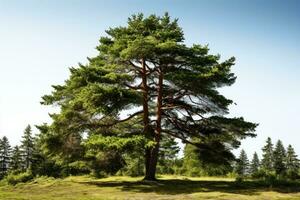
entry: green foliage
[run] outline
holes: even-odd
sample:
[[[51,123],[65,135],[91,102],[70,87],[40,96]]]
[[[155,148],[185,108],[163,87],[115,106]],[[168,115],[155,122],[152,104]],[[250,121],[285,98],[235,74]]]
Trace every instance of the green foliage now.
[[[46,124],[44,124],[36,127],[40,130],[36,143],[37,151],[35,151],[35,163],[41,163],[34,166],[36,168],[43,174],[40,175],[45,175],[57,177],[60,176],[67,176],[71,174],[81,173],[83,172],[71,164],[75,162],[84,161],[85,154],[83,145],[81,144],[82,140],[81,136],[75,133],[66,135],[60,135],[49,131],[50,127]],[[47,170],[48,168],[54,171]]]
[[[286,160],[287,177],[291,179],[295,179],[300,177],[300,163],[294,150],[292,146],[290,145],[287,147],[286,158],[285,162]]]
[[[263,176],[265,183],[271,186],[272,186],[277,183],[277,176],[275,171],[264,171],[264,175]]]
[[[32,163],[33,154],[34,148],[34,139],[32,135],[32,132],[31,127],[29,124],[25,129],[22,137],[20,149],[21,149],[22,155],[24,162],[24,166],[22,166],[26,169],[29,169]]]
[[[193,177],[194,176],[199,176],[203,175],[203,171],[201,168],[201,162],[195,151],[196,149],[196,147],[190,144],[186,144],[184,150],[183,167],[183,169],[182,170],[185,175]]]
[[[248,160],[246,152],[242,149],[236,165],[236,169],[235,170],[239,177],[243,177],[242,178],[248,175],[249,173],[249,160]]]
[[[38,134],[34,139],[34,145],[32,157],[32,162],[30,167],[34,176],[41,176],[58,177],[62,176],[63,166],[58,161],[57,163],[46,155],[43,148],[44,143],[43,142],[43,134]]]
[[[258,156],[256,152],[254,152],[253,157],[250,164],[250,168],[249,170],[251,171],[249,171],[251,175],[253,178],[257,178],[260,167],[260,162]]]
[[[261,162],[262,168],[269,171],[273,171],[274,169],[274,161],[273,150],[273,146],[272,141],[270,137],[268,137],[266,143],[266,144],[262,149],[263,153],[263,157]]]
[[[14,171],[17,170],[21,170],[23,167],[23,162],[21,150],[20,151],[19,146],[15,146],[12,151],[11,161],[10,165],[10,169]]]
[[[8,184],[15,185],[19,183],[24,183],[29,181],[33,179],[33,176],[30,170],[26,170],[28,171],[20,173],[16,172],[18,173],[14,172],[10,172],[5,178],[5,182],[6,180]]]
[[[123,167],[124,167],[125,163],[123,156],[117,151],[116,151],[110,150],[112,151],[100,151],[98,152],[94,155],[93,156],[89,155],[88,160],[89,158],[89,165],[93,175],[97,176],[95,177],[100,177],[104,174],[112,175],[116,173]]]
[[[278,140],[276,144],[276,146],[273,153],[274,163],[274,167],[276,174],[280,175],[284,175],[282,174],[285,173],[286,169],[286,152],[284,147],[281,141],[282,140]]]
[[[144,155],[142,151],[135,151],[132,153],[124,155],[125,166],[117,173],[120,175],[131,176],[133,177],[142,176],[145,174],[144,170],[144,166],[145,160]]]
[[[232,85],[237,77],[230,71],[235,61],[233,57],[221,62],[220,56],[209,54],[208,46],[196,45],[188,46],[184,44],[184,34],[176,19],[172,20],[167,13],[161,17],[154,15],[146,17],[140,14],[130,17],[126,26],[111,28],[106,31],[107,36],[100,38],[100,43],[97,48],[99,54],[93,58],[89,58],[89,64],[70,68],[70,76],[63,85],[54,85],[52,94],[43,96],[43,105],[58,105],[61,112],[51,115],[54,122],[45,129],[43,149],[48,156],[63,163],[70,163],[78,160],[77,156],[91,153],[97,155],[96,151],[107,153],[118,151],[120,154],[131,153],[135,146],[142,146],[146,154],[146,171],[150,169],[154,174],[159,154],[160,139],[163,135],[172,139],[177,138],[187,143],[190,138],[199,138],[196,145],[203,161],[219,165],[224,163],[228,165],[234,158],[230,150],[239,147],[241,140],[249,136],[253,137],[256,124],[244,121],[243,117],[237,118],[231,118],[224,116],[229,113],[228,106],[234,102],[220,94],[218,88]],[[163,171],[171,169],[159,168]],[[87,139],[82,138],[87,134]],[[123,117],[126,113],[129,117]]]
[[[0,178],[4,178],[3,177],[7,172],[9,169],[10,162],[11,158],[11,146],[10,146],[8,138],[5,136],[1,139],[0,140]]]
[[[185,175],[194,177],[197,176],[212,176],[225,175],[232,170],[231,164],[230,164],[226,162],[225,163],[221,162],[214,162],[217,163],[221,163],[219,164],[215,164],[211,162],[207,162],[207,158],[203,159],[202,154],[199,154],[199,149],[195,146],[190,144],[186,144],[184,150],[183,164],[182,169],[182,173]]]
[[[157,170],[159,174],[173,174],[175,173],[175,169],[177,154],[179,153],[180,149],[177,143],[174,139],[175,138],[167,137],[163,135],[161,140],[160,143],[160,151],[158,157],[158,168]]]
[[[107,136],[95,135],[91,135],[84,143],[85,147],[89,150],[87,151],[112,150],[119,150],[119,151],[126,148],[132,148],[135,146],[141,145],[145,143],[144,138],[144,137],[136,135],[137,136],[133,136],[130,138],[126,138],[120,139],[120,137],[116,136]]]

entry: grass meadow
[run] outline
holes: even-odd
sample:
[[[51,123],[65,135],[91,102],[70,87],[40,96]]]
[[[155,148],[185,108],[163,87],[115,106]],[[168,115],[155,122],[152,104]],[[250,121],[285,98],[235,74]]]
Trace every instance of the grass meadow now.
[[[20,183],[14,186],[5,184],[3,181],[0,187],[0,199],[3,200],[90,200],[125,200],[129,199],[140,200],[161,200],[165,199],[186,200],[190,199],[209,200],[275,200],[279,199],[288,200],[300,199],[300,184],[296,182],[280,185],[276,185],[271,186],[263,182],[249,180],[241,183],[234,182],[234,179],[226,178],[210,178],[212,177],[191,178],[179,176],[161,176],[157,182],[143,182],[141,177],[134,178],[130,177],[112,177],[100,179],[96,179],[85,176],[74,176],[63,179],[57,179],[41,177],[27,183]]]

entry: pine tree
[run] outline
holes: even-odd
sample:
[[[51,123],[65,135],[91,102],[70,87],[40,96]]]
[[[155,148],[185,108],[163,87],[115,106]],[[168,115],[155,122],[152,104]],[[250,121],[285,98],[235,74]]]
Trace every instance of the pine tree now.
[[[20,148],[19,150],[19,146],[15,146],[12,151],[11,162],[11,164],[10,169],[13,170],[22,170],[23,165],[22,158],[22,154]]]
[[[172,138],[168,137],[163,137],[161,141],[160,149],[159,154],[159,158],[158,162],[160,170],[159,169],[160,173],[165,174],[170,174],[174,173],[174,169],[173,169],[178,152],[179,154],[180,149],[177,142]]]
[[[273,154],[274,163],[274,167],[276,174],[283,174],[285,172],[286,168],[285,160],[286,156],[285,148],[284,147],[281,141],[282,140],[278,140],[275,147]]]
[[[255,176],[259,170],[260,162],[258,156],[256,152],[254,152],[253,157],[251,161],[250,168],[250,172],[252,176]]]
[[[203,170],[201,166],[202,166],[201,162],[199,158],[195,152],[196,152],[196,148],[195,146],[190,144],[186,144],[184,148],[183,166],[182,168],[184,175],[191,176],[199,176],[203,174]]]
[[[207,162],[208,158],[203,158],[203,153],[198,151],[200,150],[195,146],[191,144],[186,144],[184,148],[184,154],[182,166],[182,174],[189,176],[212,176],[225,175],[230,172],[232,171],[232,162],[225,162],[221,159],[220,158],[221,162],[216,162],[215,159],[217,159],[222,156],[229,156],[227,155],[215,155],[216,158],[211,158],[215,161],[211,162]],[[212,154],[208,154],[210,155],[206,155],[207,157],[212,156]],[[195,138],[191,141],[197,142]]]
[[[236,172],[240,177],[244,177],[244,176],[248,175],[249,171],[249,160],[248,160],[246,152],[242,149],[236,165]]]
[[[23,164],[25,169],[28,169],[30,166],[32,162],[33,153],[34,149],[34,139],[32,135],[32,132],[31,127],[29,124],[25,129],[23,134],[20,148],[22,153]]]
[[[290,145],[288,145],[286,156],[286,166],[288,170],[296,169],[300,167],[299,159],[298,159],[293,147]]]
[[[300,168],[300,162],[292,146],[290,145],[288,145],[286,155],[286,165],[287,173],[290,178],[296,178],[298,177],[298,173]]]
[[[263,169],[269,171],[273,171],[274,169],[274,163],[273,150],[273,146],[272,141],[270,137],[268,137],[266,143],[266,144],[262,149],[263,153],[263,157],[261,163]]]
[[[8,170],[10,165],[11,153],[11,146],[10,146],[8,138],[5,135],[0,141],[0,172],[1,174],[5,174]]]
[[[97,48],[99,55],[94,58],[89,59],[89,64],[70,69],[71,75],[64,85],[53,86],[54,92],[50,95],[44,95],[42,104],[61,106],[61,112],[51,115],[53,122],[49,129],[49,138],[55,138],[59,142],[57,146],[64,150],[71,149],[72,144],[66,139],[72,135],[79,137],[88,132],[93,137],[89,137],[89,148],[95,148],[109,150],[109,148],[128,149],[130,145],[139,145],[144,144],[145,158],[145,179],[154,181],[158,159],[161,136],[165,134],[172,138],[177,138],[197,146],[203,154],[218,155],[231,155],[230,150],[239,146],[241,139],[250,136],[255,136],[254,132],[256,124],[244,121],[243,117],[237,118],[228,118],[224,116],[229,113],[228,106],[234,102],[219,93],[218,88],[232,85],[237,77],[230,70],[235,61],[233,57],[223,62],[220,61],[220,56],[210,54],[207,46],[196,45],[190,46],[185,45],[183,31],[179,26],[177,20],[172,20],[167,13],[162,17],[151,15],[146,18],[141,14],[130,17],[127,26],[111,28],[106,32],[108,36],[100,38],[100,44]],[[124,123],[134,124],[133,120],[141,126],[140,131],[133,131],[128,128],[121,132],[116,129]],[[197,144],[189,140],[192,136],[200,139]],[[219,161],[233,156],[220,156]],[[125,112],[129,116],[121,119]],[[207,136],[215,139],[206,140]]]

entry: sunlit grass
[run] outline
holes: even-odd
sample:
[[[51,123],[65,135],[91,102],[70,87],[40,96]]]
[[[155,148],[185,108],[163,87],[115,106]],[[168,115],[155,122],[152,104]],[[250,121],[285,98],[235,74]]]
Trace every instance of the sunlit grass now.
[[[62,179],[46,178],[44,177],[38,178],[31,182],[18,184],[15,186],[1,184],[0,189],[0,199],[7,200],[89,200],[116,199],[135,199],[148,200],[173,199],[177,200],[182,199],[193,199],[242,200],[250,200],[295,199],[300,199],[300,188],[296,188],[298,184],[294,186],[270,187],[256,182],[250,181],[246,182],[241,185],[236,184],[233,179],[227,178],[209,177],[193,178],[181,176],[160,176],[158,182],[146,182],[142,181],[142,177],[131,177],[117,176],[100,179],[97,179],[86,176],[75,176]]]

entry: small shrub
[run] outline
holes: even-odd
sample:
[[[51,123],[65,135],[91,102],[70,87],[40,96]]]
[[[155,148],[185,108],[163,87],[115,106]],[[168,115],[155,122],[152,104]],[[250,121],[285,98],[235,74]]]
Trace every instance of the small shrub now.
[[[6,180],[8,184],[15,185],[19,183],[24,183],[29,181],[33,179],[33,176],[31,172],[30,171],[26,171],[26,172],[16,174],[14,173],[13,172],[8,174],[5,178],[5,180]]]
[[[244,181],[244,178],[241,176],[237,176],[235,180],[235,182],[238,186],[239,185]]]
[[[236,172],[230,172],[226,174],[226,177],[229,178],[236,178],[238,176]]]
[[[277,178],[276,173],[273,171],[269,172],[266,172],[265,175],[264,180],[266,183],[267,184],[272,187],[272,186],[276,185],[278,181]]]
[[[187,176],[194,177],[198,177],[204,175],[200,172],[202,171],[198,169],[200,168],[195,167],[191,167],[193,168],[189,168],[188,171],[187,169],[185,175]]]
[[[99,178],[103,178],[108,177],[108,174],[103,171],[97,170],[92,170],[91,175],[92,177]]]
[[[286,174],[286,177],[291,180],[295,180],[300,178],[300,176],[296,170],[288,170]]]
[[[1,180],[6,176],[6,172],[0,172],[0,180]]]

